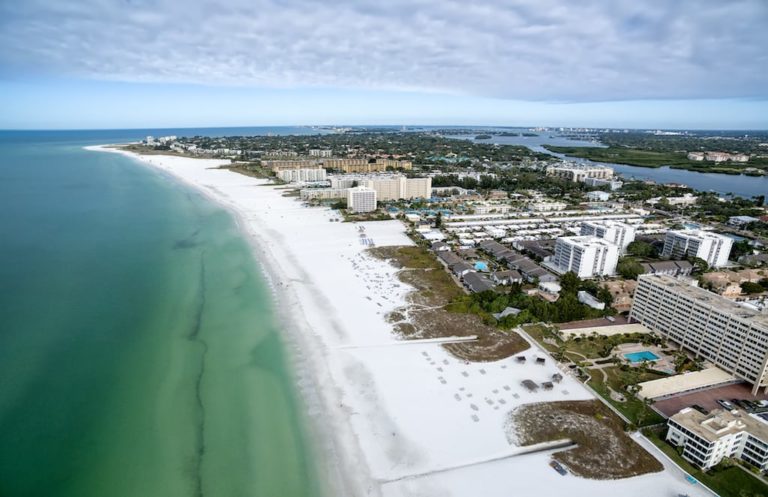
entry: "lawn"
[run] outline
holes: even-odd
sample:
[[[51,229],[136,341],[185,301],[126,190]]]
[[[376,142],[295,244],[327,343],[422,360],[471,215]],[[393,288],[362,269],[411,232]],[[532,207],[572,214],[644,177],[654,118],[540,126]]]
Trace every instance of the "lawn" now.
[[[763,497],[768,496],[768,485],[737,467],[732,467],[707,473],[703,472],[686,461],[677,453],[676,449],[662,439],[659,432],[649,430],[645,434],[648,438],[676,463],[692,476],[717,493],[722,497]]]
[[[592,378],[587,384],[602,396],[602,397],[625,416],[636,426],[648,426],[664,422],[664,418],[648,406],[641,400],[628,394],[625,389],[626,381],[621,377],[621,373],[618,367],[605,368],[608,380],[604,383],[602,374],[598,371],[589,371]],[[613,390],[625,395],[626,401],[621,403],[610,398],[609,385]],[[660,377],[652,373],[639,374],[639,381],[646,381]]]

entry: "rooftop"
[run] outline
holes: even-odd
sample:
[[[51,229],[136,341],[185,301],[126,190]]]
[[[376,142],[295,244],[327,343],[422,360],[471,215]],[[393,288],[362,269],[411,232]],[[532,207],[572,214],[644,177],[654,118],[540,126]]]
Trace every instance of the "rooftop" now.
[[[719,409],[713,411],[706,415],[692,408],[686,408],[671,417],[671,419],[706,440],[713,442],[725,436],[745,431],[762,440],[768,441],[768,424],[757,419],[740,409],[730,411]]]
[[[655,274],[653,275],[643,275],[638,278],[638,282],[647,281],[655,285],[664,287],[676,294],[697,301],[699,304],[706,305],[715,310],[729,314],[751,324],[765,328],[768,332],[768,314],[763,313],[743,306],[731,300],[693,285],[684,280],[677,279],[671,276]]]

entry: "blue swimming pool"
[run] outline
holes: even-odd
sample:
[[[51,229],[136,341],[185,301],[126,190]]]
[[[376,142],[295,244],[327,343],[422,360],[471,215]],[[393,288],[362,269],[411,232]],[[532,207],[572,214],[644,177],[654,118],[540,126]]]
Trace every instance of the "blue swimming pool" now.
[[[637,363],[645,361],[655,361],[660,359],[660,357],[653,353],[649,351],[639,351],[641,352],[636,352],[624,354],[624,357],[628,359],[632,363]]]

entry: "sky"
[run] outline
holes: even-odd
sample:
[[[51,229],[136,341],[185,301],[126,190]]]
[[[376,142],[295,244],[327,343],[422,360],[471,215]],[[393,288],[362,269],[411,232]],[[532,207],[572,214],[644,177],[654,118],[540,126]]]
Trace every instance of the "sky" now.
[[[719,129],[768,129],[768,1],[764,0],[476,0],[219,0],[79,0],[75,3],[52,0],[0,1],[0,129],[124,128],[323,124],[424,124]]]

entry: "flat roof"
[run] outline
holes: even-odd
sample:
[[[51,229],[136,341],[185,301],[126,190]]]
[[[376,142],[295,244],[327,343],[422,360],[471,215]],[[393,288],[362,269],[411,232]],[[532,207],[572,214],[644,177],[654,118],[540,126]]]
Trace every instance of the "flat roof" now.
[[[683,295],[700,303],[711,307],[722,312],[729,313],[736,317],[753,324],[758,325],[768,329],[768,315],[741,305],[731,300],[688,283],[687,282],[668,275],[654,274],[649,275],[642,275],[638,278],[638,282],[647,281],[655,285],[666,287],[673,290],[675,294]]]
[[[669,418],[699,436],[711,442],[716,441],[725,436],[745,431],[762,440],[768,441],[768,424],[751,416],[745,411],[741,409],[736,409],[729,411],[722,409],[713,410],[706,415],[692,408],[686,408]]]
[[[715,367],[699,371],[686,373],[644,382],[639,384],[640,389],[638,393],[639,397],[652,399],[705,388],[736,380],[732,375]]]
[[[633,323],[635,324],[629,324],[609,325],[580,328],[570,329],[561,329],[559,333],[569,336],[578,336],[582,335],[587,336],[594,333],[603,336],[610,336],[622,334],[644,333],[650,333],[650,330],[641,324]]]

